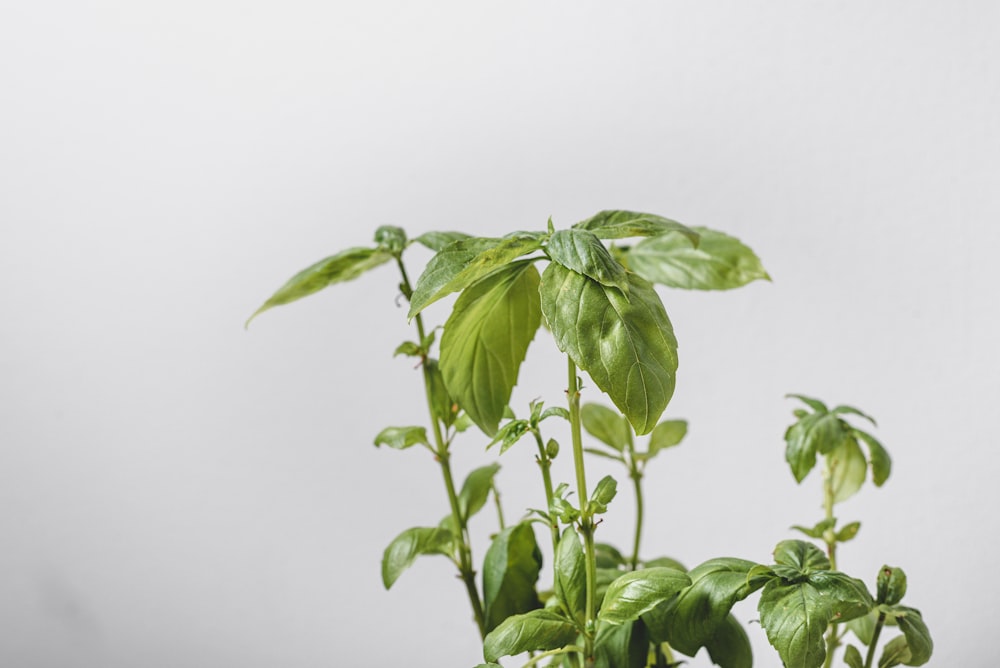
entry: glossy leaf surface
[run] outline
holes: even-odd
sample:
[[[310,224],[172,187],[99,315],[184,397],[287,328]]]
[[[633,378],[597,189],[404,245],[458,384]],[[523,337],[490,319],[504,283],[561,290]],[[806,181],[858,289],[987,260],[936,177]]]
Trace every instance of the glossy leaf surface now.
[[[672,232],[677,232],[687,237],[692,245],[698,245],[699,235],[692,229],[676,221],[658,215],[621,210],[604,210],[585,220],[573,225],[573,229],[585,230],[602,239],[617,239],[633,237],[647,237],[660,235]]]
[[[495,628],[509,616],[527,612],[541,606],[535,588],[542,564],[542,556],[536,542],[535,535],[530,523],[523,522],[499,532],[492,542],[485,555],[483,567],[483,579],[485,626],[487,631]],[[503,655],[497,655],[486,659],[491,660]]]
[[[539,609],[523,614],[514,615],[505,619],[487,635],[484,641],[484,658],[488,661],[495,661],[501,657],[532,651],[543,651],[561,648],[571,643],[576,639],[578,631],[572,622],[555,611],[548,609]]]
[[[740,287],[757,279],[770,280],[759,259],[751,249],[735,238],[710,229],[698,227],[694,231],[701,237],[697,246],[693,245],[690,238],[680,233],[665,234],[641,241],[626,252],[626,261],[630,269],[652,282],[677,288],[705,290],[726,290]]]
[[[583,230],[572,229],[556,231],[547,242],[546,250],[551,259],[561,265],[586,276],[606,286],[616,287],[624,292],[628,292],[629,286],[625,270],[611,255],[600,240],[593,233]]]
[[[413,563],[417,556],[433,554],[450,555],[453,550],[453,533],[446,528],[438,527],[415,527],[404,531],[396,537],[384,551],[382,563],[382,577],[384,586],[389,589],[403,572]]]
[[[658,567],[629,572],[620,576],[609,585],[599,614],[599,619],[612,624],[620,624],[634,620],[658,604],[670,598],[689,585],[691,581],[687,574],[670,568]]]

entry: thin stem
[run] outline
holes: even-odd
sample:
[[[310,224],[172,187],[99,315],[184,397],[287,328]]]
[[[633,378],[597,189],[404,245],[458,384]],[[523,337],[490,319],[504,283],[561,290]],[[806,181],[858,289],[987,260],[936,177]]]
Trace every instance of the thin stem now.
[[[582,436],[582,426],[580,412],[580,396],[576,365],[568,356],[568,387],[567,391],[577,488],[581,514],[579,520],[579,530],[583,537],[586,571],[586,596],[584,640],[584,656],[585,666],[594,666],[594,646],[596,607],[596,559],[593,534],[595,526],[592,514],[588,508],[589,497],[587,493]]]
[[[642,476],[641,472],[633,471],[631,475],[634,484],[636,503],[636,524],[633,548],[633,555],[631,559],[631,568],[633,571],[638,569],[639,559],[639,552],[643,519],[643,495],[641,482]]]
[[[823,536],[826,546],[831,570],[836,570],[836,552],[837,544],[836,537],[833,531],[835,495],[833,484],[833,465],[831,456],[826,455],[823,473],[823,486],[825,519],[831,526],[825,531]],[[832,668],[834,659],[834,654],[840,643],[840,638],[835,627],[831,625],[827,634],[826,643],[826,657],[823,668]]]
[[[499,528],[502,532],[506,527],[499,490],[494,483],[491,483],[491,488],[497,512]]]
[[[577,652],[584,651],[580,647],[573,645],[567,645],[567,646],[538,654],[525,663],[522,668],[528,668],[537,664],[537,663],[545,658],[562,654],[567,654],[573,652]]]
[[[554,498],[554,494],[551,476],[551,461],[540,433],[537,431],[533,431],[538,449],[538,455],[536,460],[541,470],[544,484],[546,499],[546,512],[549,512],[552,506]],[[550,523],[550,527],[554,554],[557,549],[560,537],[558,524],[554,519]]]
[[[886,617],[883,611],[879,615],[868,650],[865,663],[863,668],[871,668],[873,664],[874,656],[876,649],[878,640],[884,625]]]

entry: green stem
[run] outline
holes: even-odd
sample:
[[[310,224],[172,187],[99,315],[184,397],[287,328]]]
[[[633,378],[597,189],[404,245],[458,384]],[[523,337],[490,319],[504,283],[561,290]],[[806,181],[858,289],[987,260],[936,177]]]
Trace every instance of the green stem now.
[[[485,638],[485,617],[482,604],[476,584],[476,573],[474,569],[471,548],[471,541],[466,522],[460,510],[453,476],[450,465],[450,454],[448,450],[448,442],[444,439],[439,418],[435,410],[432,394],[433,381],[428,363],[427,351],[423,351],[421,367],[423,371],[426,399],[436,447],[435,454],[441,469],[451,509],[452,520],[459,534],[459,566],[460,576],[465,585],[476,623],[481,636]],[[411,298],[413,290],[400,255],[396,255],[396,260],[402,279],[400,287],[407,300]],[[414,319],[419,339],[418,345],[423,346],[426,335],[421,315],[417,314]]]
[[[502,532],[506,527],[505,520],[502,507],[500,495],[499,491],[495,484],[496,483],[491,483],[491,488],[497,512],[499,528]]]
[[[833,530],[835,495],[833,485],[833,467],[830,456],[826,455],[823,473],[823,486],[825,519],[832,525],[824,533],[824,541],[826,545],[831,570],[837,570],[836,555],[837,541]],[[840,638],[835,627],[831,625],[827,634],[826,643],[826,657],[823,668],[832,668],[834,659],[834,654],[840,643]]]
[[[868,650],[865,663],[863,668],[872,668],[873,662],[878,640],[884,625],[886,617],[884,612],[879,614],[879,615]]]
[[[639,552],[643,519],[643,496],[641,483],[642,475],[639,471],[633,471],[631,476],[634,483],[636,503],[636,524],[633,548],[633,555],[631,559],[631,568],[633,571],[638,569],[639,561]]]
[[[522,666],[522,668],[528,668],[535,665],[540,661],[548,657],[582,651],[582,648],[572,645],[567,645],[567,646],[541,653],[535,656]]]
[[[586,597],[584,641],[584,656],[585,666],[594,666],[594,641],[596,621],[596,559],[593,534],[595,526],[592,514],[588,508],[589,497],[587,493],[582,436],[582,425],[580,413],[580,396],[576,365],[568,356],[568,387],[567,391],[577,488],[581,514],[579,520],[579,529],[583,537],[586,571]]]
[[[551,476],[551,462],[541,435],[538,431],[533,431],[538,449],[538,456],[536,460],[541,470],[544,484],[546,499],[546,512],[549,512],[552,506],[554,498],[554,494]],[[553,547],[553,554],[557,550],[560,537],[558,522],[553,518],[550,525]]]

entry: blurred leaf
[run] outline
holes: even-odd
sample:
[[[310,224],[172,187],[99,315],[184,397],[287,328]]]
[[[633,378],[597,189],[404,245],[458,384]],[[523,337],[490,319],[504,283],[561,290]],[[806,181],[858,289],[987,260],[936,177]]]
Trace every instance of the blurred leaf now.
[[[849,498],[859,491],[864,482],[867,472],[867,461],[857,442],[852,436],[848,435],[840,444],[832,449],[827,455],[830,466],[832,479],[831,480],[834,497],[834,503],[839,503]]]
[[[585,403],[581,409],[581,418],[584,429],[591,435],[619,452],[623,451],[630,439],[630,427],[624,417],[616,411],[595,403]]]
[[[785,435],[786,445],[786,460],[789,464],[797,482],[801,482],[815,465],[817,453],[824,454],[831,451],[849,437],[846,424],[832,414],[824,413],[813,413],[804,416],[788,428]]]
[[[464,482],[458,497],[459,510],[463,519],[467,520],[478,512],[485,505],[496,474],[501,467],[495,463],[478,468],[469,473]]]
[[[417,556],[425,554],[439,554],[449,556],[454,550],[452,533],[446,528],[436,527],[415,527],[404,531],[396,537],[384,551],[382,563],[382,577],[385,588],[389,589],[403,572],[413,563]]]
[[[758,279],[770,280],[759,259],[751,249],[735,238],[707,228],[695,227],[700,239],[697,246],[692,245],[690,238],[678,233],[670,233],[643,240],[628,250],[626,260],[630,269],[649,281],[676,288],[706,290],[726,290],[740,287]]]
[[[933,643],[928,629],[923,620],[920,612],[914,609],[897,606],[897,612],[896,621],[905,638],[910,656],[904,663],[910,666],[916,666],[923,665],[929,661],[933,651]],[[904,613],[899,616],[899,612]]]
[[[893,606],[899,603],[905,594],[907,587],[907,581],[905,573],[901,568],[884,565],[877,576],[877,600],[879,604],[885,604]]]
[[[651,458],[664,449],[678,445],[686,435],[688,427],[687,422],[683,420],[668,420],[658,423],[651,433],[649,443],[647,457]]]
[[[845,663],[851,668],[864,668],[864,663],[863,658],[859,650],[853,645],[848,644],[845,649],[844,658]]]
[[[597,484],[591,496],[590,505],[591,512],[598,514],[606,512],[608,504],[613,500],[617,493],[617,482],[612,476],[608,475],[601,479]]]
[[[891,459],[888,453],[879,441],[875,439],[872,435],[860,430],[855,429],[851,431],[855,436],[865,442],[869,450],[872,472],[873,483],[877,486],[882,486],[889,476],[891,472]]]
[[[670,232],[677,232],[686,236],[692,245],[697,246],[699,239],[699,235],[691,229],[676,221],[652,214],[642,213],[620,210],[605,210],[585,220],[573,225],[573,229],[586,230],[591,232],[601,239],[617,239],[633,237],[645,237],[661,235]]]
[[[542,565],[542,556],[536,542],[534,531],[530,523],[522,522],[499,532],[492,542],[484,558],[483,575],[485,627],[487,631],[494,629],[510,616],[531,611],[541,606],[535,587]],[[486,659],[493,660],[502,655],[495,655]]]
[[[375,438],[374,442],[375,446],[386,445],[392,448],[402,450],[417,444],[429,445],[425,428],[417,426],[409,426],[407,427],[389,427],[382,430]]]
[[[734,616],[729,614],[719,626],[715,634],[705,645],[711,659],[714,664],[723,668],[752,668],[753,663],[751,646],[746,632]]]
[[[384,225],[377,228],[374,237],[376,244],[382,249],[394,255],[400,254],[405,249],[407,242],[406,232],[401,227]]]
[[[431,231],[420,235],[413,240],[423,245],[433,251],[438,252],[447,246],[456,241],[469,238],[469,235],[461,232],[439,232]]]
[[[860,522],[851,522],[840,529],[835,535],[837,542],[847,542],[855,538],[861,526]]]
[[[640,619],[636,621],[619,625],[603,624],[598,627],[594,645],[595,658],[593,668],[646,668],[649,649],[648,632]]]
[[[859,416],[870,422],[874,426],[878,426],[874,418],[854,407],[843,405],[839,405],[831,411],[833,414],[842,415],[847,415],[847,414]]]

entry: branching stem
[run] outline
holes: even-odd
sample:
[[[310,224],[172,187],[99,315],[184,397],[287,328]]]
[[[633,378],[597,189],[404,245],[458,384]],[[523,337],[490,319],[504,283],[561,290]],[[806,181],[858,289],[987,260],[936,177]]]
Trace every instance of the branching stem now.
[[[585,666],[590,667],[594,662],[594,642],[596,622],[596,559],[594,543],[594,530],[595,526],[589,506],[589,498],[587,490],[582,439],[582,425],[580,411],[580,390],[576,366],[572,359],[568,357],[568,387],[567,392],[577,489],[580,506],[579,530],[583,538],[584,548],[586,580],[584,647],[584,658]]]

